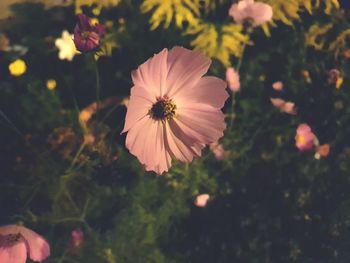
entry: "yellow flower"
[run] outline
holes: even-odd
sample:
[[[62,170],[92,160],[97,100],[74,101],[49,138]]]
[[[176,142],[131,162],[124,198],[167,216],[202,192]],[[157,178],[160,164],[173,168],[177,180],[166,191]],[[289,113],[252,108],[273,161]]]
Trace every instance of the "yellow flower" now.
[[[18,76],[20,76],[26,72],[26,65],[24,61],[20,59],[17,59],[9,65],[9,68],[10,74],[17,77]]]
[[[46,85],[47,89],[52,90],[54,90],[56,88],[57,84],[56,80],[52,79],[48,79],[46,83]]]
[[[56,39],[55,44],[55,45],[59,50],[59,59],[61,60],[65,60],[72,61],[72,60],[76,54],[80,54],[79,53],[77,50],[73,41],[73,37],[68,31],[64,30],[62,33],[61,38]]]

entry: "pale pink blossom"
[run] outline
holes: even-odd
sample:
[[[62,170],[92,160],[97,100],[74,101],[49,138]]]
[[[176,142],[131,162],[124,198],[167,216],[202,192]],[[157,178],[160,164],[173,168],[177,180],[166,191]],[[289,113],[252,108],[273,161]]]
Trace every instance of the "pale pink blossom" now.
[[[134,85],[131,90],[130,100],[128,106],[124,128],[122,132],[128,132],[126,139],[126,146],[138,159],[145,167],[146,171],[155,171],[158,175],[168,170],[171,166],[172,158],[188,163],[192,161],[193,157],[201,155],[201,151],[205,145],[216,141],[223,136],[223,132],[226,126],[221,109],[229,95],[225,92],[226,82],[215,77],[203,76],[208,70],[212,61],[199,53],[180,47],[175,47],[170,50],[164,49],[141,65],[138,69],[132,72],[132,77]]]
[[[50,254],[50,249],[49,245],[45,239],[41,236],[29,229],[22,226],[16,225],[9,225],[0,227],[0,263],[25,263],[28,256],[31,260],[40,262],[46,259]]]
[[[278,98],[270,98],[271,103],[282,112],[284,112],[288,114],[294,115],[297,113],[295,103],[291,102],[288,102],[282,99]]]
[[[231,90],[235,92],[239,92],[240,90],[240,80],[238,72],[233,68],[231,67],[226,69],[226,80],[228,84],[228,86]]]
[[[71,232],[70,249],[70,251],[75,254],[79,252],[83,244],[84,238],[84,232],[80,229],[76,229]]]
[[[316,145],[317,139],[313,132],[312,131],[309,125],[305,124],[300,124],[297,129],[296,132],[295,140],[296,142],[296,147],[301,151],[308,151],[313,149]]]
[[[246,20],[252,20],[253,27],[254,26],[258,26],[271,20],[273,15],[272,7],[270,5],[252,0],[242,0],[237,3],[232,5],[230,9],[229,10],[229,15],[232,16],[235,21],[235,22],[240,24],[244,22]]]
[[[217,160],[221,160],[223,158],[225,151],[222,145],[217,142],[210,144],[210,149],[213,153],[215,157]]]
[[[272,85],[272,88],[277,91],[282,91],[283,89],[283,85],[284,87],[283,82],[279,81],[276,81],[278,82],[274,82]]]
[[[199,207],[205,207],[207,203],[210,198],[210,195],[208,194],[200,194],[202,195],[198,195],[195,200],[194,204]]]

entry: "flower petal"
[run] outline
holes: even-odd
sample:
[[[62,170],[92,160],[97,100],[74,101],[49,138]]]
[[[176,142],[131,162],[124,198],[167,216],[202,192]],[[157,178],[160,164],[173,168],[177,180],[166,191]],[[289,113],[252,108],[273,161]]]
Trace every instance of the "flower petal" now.
[[[176,122],[179,127],[184,133],[193,138],[193,139],[205,144],[216,142],[220,138],[223,136],[223,132],[226,127],[224,119],[224,114],[219,110],[208,105],[202,104],[196,104],[189,107],[179,109],[176,118]]]
[[[150,95],[144,88],[140,87],[133,87],[131,90],[131,94],[127,109],[127,111],[124,128],[122,132],[123,133],[127,131],[138,121],[147,115],[152,106],[151,96],[148,95]]]
[[[30,258],[34,261],[41,261],[47,258],[50,254],[50,249],[49,245],[45,239],[44,238],[33,231],[25,227],[17,225],[8,225],[6,226],[0,227],[0,234],[3,235],[16,234],[20,233],[24,239],[24,243],[27,247],[26,251],[28,251]]]
[[[259,2],[257,2],[250,6],[250,16],[253,20],[254,21],[254,25],[257,26],[262,24],[271,20],[273,15],[272,7],[267,4]]]
[[[160,121],[156,121],[146,116],[137,122],[129,131],[127,135],[126,142],[126,146],[132,154],[136,156],[140,162],[144,165],[147,171],[151,170],[156,172],[157,174],[161,174],[169,169],[171,165],[171,159],[169,154],[166,150],[164,141],[165,135],[165,130],[164,123]]]
[[[0,262],[3,263],[25,263],[27,258],[27,249],[25,243],[22,241],[20,242],[8,247],[0,247]]]
[[[194,156],[200,156],[202,148],[204,148],[204,145],[193,139],[193,136],[189,137],[177,124],[174,120],[171,120],[166,127],[166,141],[165,139],[166,146],[172,157],[175,157],[177,160],[188,163],[192,161]]]
[[[174,98],[175,102],[182,105],[187,104],[199,103],[208,104],[216,108],[222,108],[225,102],[229,96],[225,89],[227,85],[225,81],[215,77],[202,77],[193,87],[189,87],[185,89],[181,89]]]
[[[44,238],[33,231],[27,228],[23,227],[18,227],[20,228],[20,232],[24,238],[28,247],[28,248],[29,257],[34,261],[38,261],[40,262],[44,260],[48,257],[50,256],[50,247],[48,243]]]
[[[166,95],[172,99],[176,93],[183,88],[193,87],[199,80],[208,70],[211,63],[210,59],[202,55],[201,53],[193,51],[180,47],[175,47],[169,51],[167,63],[168,65],[167,88]]]
[[[156,54],[151,58],[141,65],[137,69],[132,72],[132,77],[133,83],[137,86],[143,87],[146,91],[150,93],[154,98],[161,97],[165,94],[164,92],[166,88],[167,68],[167,62],[168,50],[164,48],[160,53]]]

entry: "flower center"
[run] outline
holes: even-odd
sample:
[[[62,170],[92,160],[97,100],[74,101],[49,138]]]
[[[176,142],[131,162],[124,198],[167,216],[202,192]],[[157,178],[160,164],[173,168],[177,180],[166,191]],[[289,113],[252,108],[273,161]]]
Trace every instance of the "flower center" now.
[[[298,135],[297,138],[297,143],[301,145],[304,145],[306,142],[305,136],[301,135]]]
[[[85,40],[86,40],[90,37],[91,33],[92,32],[86,31],[82,31],[81,33],[81,37]]]
[[[0,235],[0,247],[11,247],[16,244],[22,240],[22,235],[19,233],[16,234]]]
[[[176,106],[173,101],[165,96],[162,98],[157,98],[157,102],[153,104],[151,109],[150,110],[150,114],[153,119],[163,121],[172,119],[174,117],[176,109]]]

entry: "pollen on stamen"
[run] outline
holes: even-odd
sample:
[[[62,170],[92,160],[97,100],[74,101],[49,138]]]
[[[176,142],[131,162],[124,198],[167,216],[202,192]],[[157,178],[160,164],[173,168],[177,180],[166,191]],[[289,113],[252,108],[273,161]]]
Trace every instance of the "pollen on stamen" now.
[[[157,102],[153,104],[151,109],[150,110],[150,116],[155,120],[159,120],[163,121],[170,120],[174,117],[176,110],[176,106],[173,101],[165,96],[166,97],[158,98],[157,97]]]

